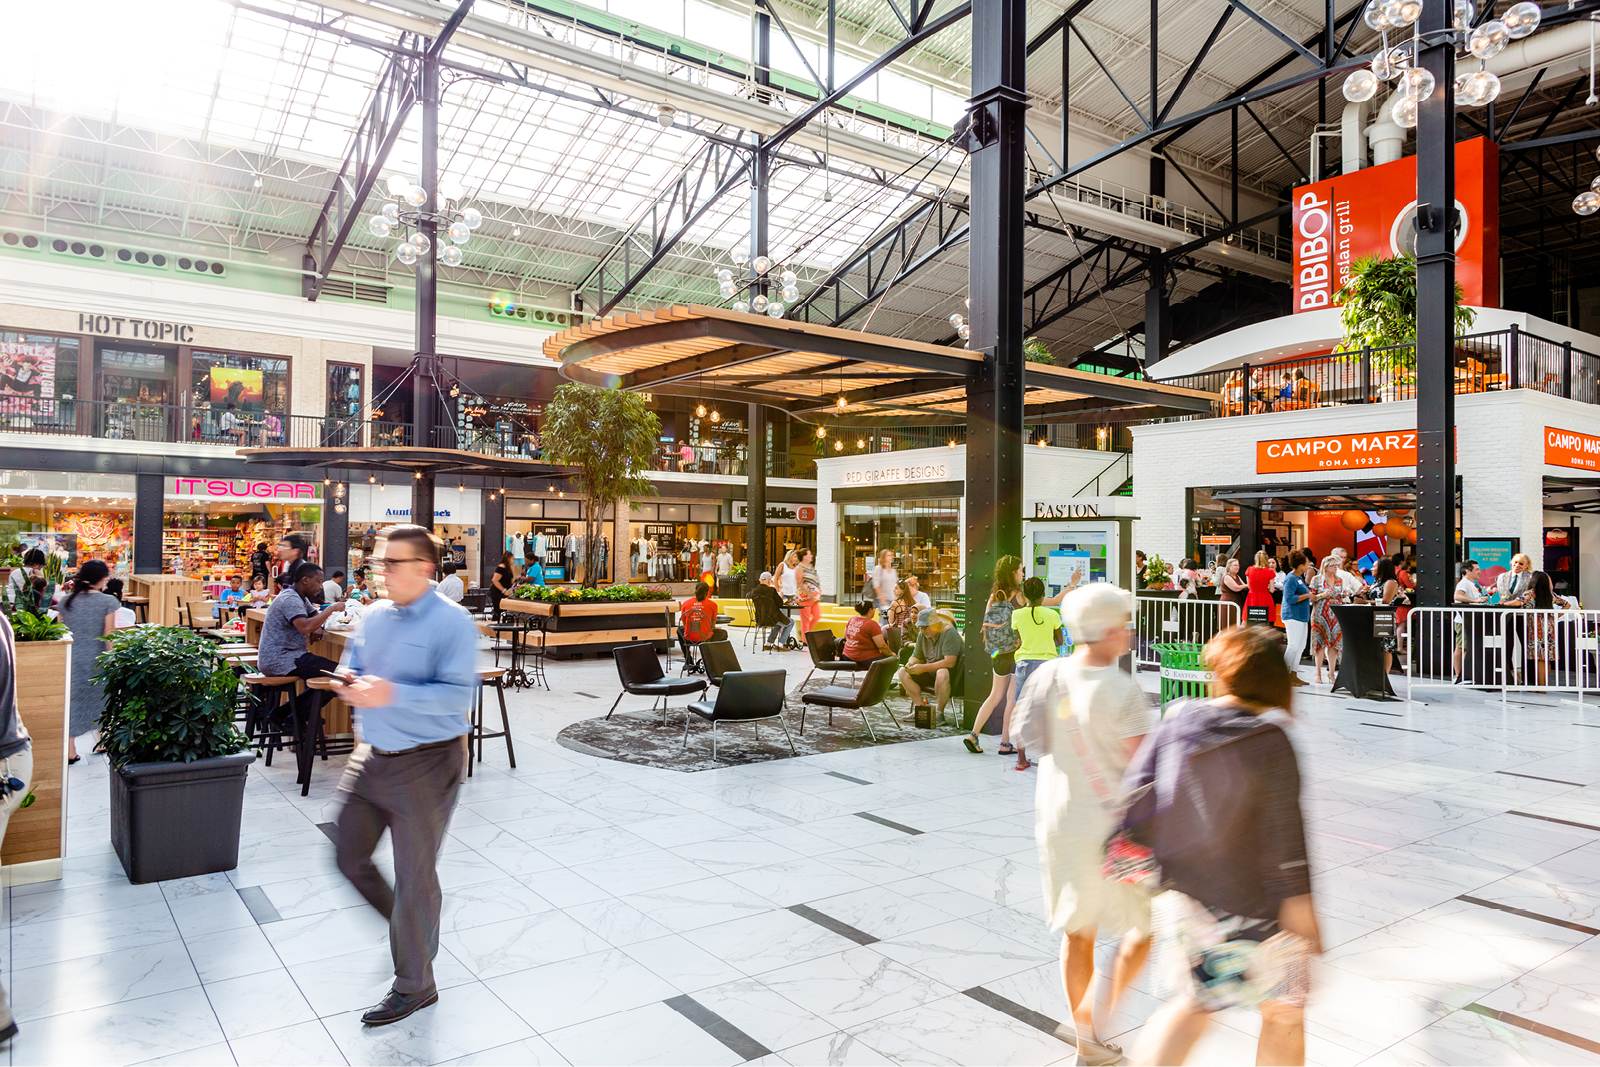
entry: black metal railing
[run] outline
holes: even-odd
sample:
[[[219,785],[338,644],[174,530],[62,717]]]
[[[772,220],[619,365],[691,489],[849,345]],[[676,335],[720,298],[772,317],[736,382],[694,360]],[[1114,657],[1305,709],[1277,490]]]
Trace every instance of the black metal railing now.
[[[168,443],[187,442],[247,447],[272,446],[286,444],[289,418],[274,412],[229,412],[208,406],[187,406],[128,401],[91,401],[74,398],[44,399],[5,395],[0,398],[0,431]]]
[[[1416,387],[1414,344],[1264,363],[1165,379],[1166,383],[1216,393],[1210,418],[1415,399]],[[1453,363],[1457,394],[1465,395],[1525,388],[1591,403],[1600,401],[1600,355],[1513,328],[1463,336],[1456,340]]]

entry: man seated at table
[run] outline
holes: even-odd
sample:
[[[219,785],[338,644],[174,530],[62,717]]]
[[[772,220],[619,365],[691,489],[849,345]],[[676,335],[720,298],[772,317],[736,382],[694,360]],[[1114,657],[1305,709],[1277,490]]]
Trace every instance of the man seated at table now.
[[[763,570],[759,578],[759,583],[750,596],[756,625],[766,628],[763,649],[769,651],[788,647],[794,639],[794,625],[789,608],[783,601],[774,584],[772,572]]]
[[[922,611],[917,620],[919,631],[912,657],[897,673],[897,679],[915,707],[927,704],[924,689],[931,686],[936,695],[936,714],[941,716],[951,697],[953,677],[963,649],[962,637],[955,625],[953,616],[947,611],[929,608]]]
[[[710,596],[710,587],[704,580],[696,583],[694,595],[680,603],[679,639],[686,661],[695,662],[690,649],[708,640],[726,640],[726,631],[717,626],[718,605]]]
[[[322,602],[328,604],[345,599],[345,573],[341,570],[335,570],[322,584]]]
[[[259,638],[257,662],[261,673],[270,676],[309,678],[318,677],[338,667],[335,661],[309,651],[309,644],[329,619],[345,607],[343,599],[322,607],[314,602],[322,589],[323,571],[318,565],[306,561],[298,568],[294,583],[275,598],[267,612]],[[295,704],[296,721],[302,730],[310,712],[332,698],[330,691],[309,689]]]
[[[459,603],[463,600],[465,590],[463,581],[457,572],[457,567],[452,560],[446,559],[441,565],[441,569],[444,576],[437,584],[437,592],[452,602]]]
[[[888,644],[882,625],[876,620],[877,604],[869,599],[860,602],[856,607],[856,616],[847,623],[841,649],[843,657],[857,663],[869,663],[876,659],[895,655]]]

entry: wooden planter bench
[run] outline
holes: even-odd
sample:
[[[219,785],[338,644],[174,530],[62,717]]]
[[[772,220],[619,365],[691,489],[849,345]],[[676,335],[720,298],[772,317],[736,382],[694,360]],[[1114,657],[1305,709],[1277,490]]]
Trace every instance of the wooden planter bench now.
[[[607,655],[616,646],[643,641],[653,641],[658,651],[665,652],[676,638],[677,603],[669,600],[612,603],[604,602],[546,603],[505,598],[500,605],[503,612],[536,616],[544,621],[546,655],[554,659],[568,659],[587,654]]]

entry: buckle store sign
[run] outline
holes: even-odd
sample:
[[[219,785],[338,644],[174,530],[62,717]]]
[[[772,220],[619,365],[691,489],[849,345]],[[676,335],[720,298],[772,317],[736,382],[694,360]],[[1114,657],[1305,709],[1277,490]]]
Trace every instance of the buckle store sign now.
[[[778,503],[766,505],[766,518],[769,523],[811,525],[816,522],[816,509],[815,505]],[[748,518],[749,509],[747,501],[732,501],[732,522],[736,524],[746,522]]]
[[[321,501],[320,487],[312,483],[304,482],[240,479],[212,479],[193,477],[174,477],[167,479],[166,495],[170,497],[240,501],[288,502],[293,501]]]

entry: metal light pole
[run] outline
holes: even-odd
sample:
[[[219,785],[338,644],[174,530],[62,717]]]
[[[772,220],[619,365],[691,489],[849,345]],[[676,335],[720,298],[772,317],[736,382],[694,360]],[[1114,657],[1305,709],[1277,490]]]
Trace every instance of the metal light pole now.
[[[435,446],[433,435],[437,422],[436,369],[437,361],[437,276],[438,228],[436,224],[438,168],[439,63],[430,49],[421,61],[420,92],[422,111],[419,182],[427,196],[419,211],[418,231],[428,237],[429,251],[418,256],[415,268],[415,350],[412,368],[412,445],[423,447]],[[435,485],[433,474],[425,472],[413,479],[411,515],[412,522],[430,529],[433,525]]]
[[[1454,306],[1455,290],[1455,43],[1452,29],[1453,5],[1447,0],[1426,0],[1420,20],[1421,48],[1416,64],[1432,73],[1436,91],[1419,105],[1417,132],[1417,439],[1417,604],[1435,606],[1449,603],[1455,554],[1456,509],[1455,502]]]

